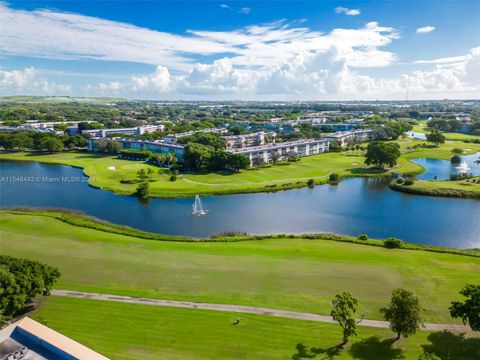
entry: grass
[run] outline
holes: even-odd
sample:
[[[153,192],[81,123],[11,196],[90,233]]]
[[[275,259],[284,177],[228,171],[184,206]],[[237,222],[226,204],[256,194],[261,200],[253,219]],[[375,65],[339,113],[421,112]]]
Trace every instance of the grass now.
[[[166,308],[83,299],[62,298],[54,296],[46,299],[39,310],[33,314],[33,318],[113,359],[189,359],[204,360],[226,359],[325,359],[329,358],[381,360],[396,359],[416,359],[425,350],[435,353],[444,359],[473,360],[479,355],[480,339],[468,335],[422,331],[412,337],[393,343],[391,339],[393,335],[389,330],[362,327],[358,329],[359,336],[353,339],[350,345],[341,351],[334,348],[341,340],[340,327],[330,324],[246,314],[236,314],[212,311]],[[240,325],[232,325],[238,315],[241,319]]]
[[[478,181],[479,177],[467,180],[445,181],[428,181],[422,180],[416,181],[411,185],[401,185],[394,182],[389,185],[392,189],[404,192],[415,194],[433,196],[464,198],[469,198],[480,199],[480,182],[474,184],[473,180]]]
[[[56,288],[144,297],[251,305],[325,314],[329,313],[331,300],[337,292],[349,291],[360,300],[360,309],[368,312],[368,318],[381,319],[379,308],[386,304],[392,290],[399,287],[405,287],[414,291],[420,296],[426,309],[426,319],[430,322],[453,322],[448,312],[450,302],[459,298],[458,292],[466,283],[480,283],[480,258],[431,252],[399,249],[391,250],[375,246],[367,246],[345,242],[315,240],[300,238],[272,238],[259,241],[221,242],[187,242],[153,241],[71,225],[54,218],[37,214],[18,214],[2,213],[0,220],[2,253],[38,260],[58,267],[63,274]]]
[[[135,161],[124,160],[114,157],[82,152],[64,152],[51,154],[34,152],[0,153],[0,160],[34,161],[83,167],[84,173],[90,176],[89,183],[94,186],[123,195],[133,195],[138,185],[135,181],[138,170],[150,168],[155,172],[150,183],[150,196],[163,198],[180,197],[191,197],[197,195],[219,195],[239,193],[248,193],[283,190],[307,186],[307,181],[312,178],[317,185],[327,183],[330,173],[337,173],[342,178],[358,176],[388,176],[391,171],[412,175],[418,174],[424,171],[423,167],[409,161],[414,158],[431,158],[450,159],[453,148],[462,148],[466,155],[480,151],[480,144],[468,143],[457,141],[448,141],[440,146],[427,145],[412,152],[412,146],[426,143],[420,140],[406,138],[398,140],[403,153],[394,169],[380,170],[366,167],[361,153],[355,152],[326,153],[302,158],[298,162],[290,163],[286,162],[243,170],[238,173],[209,173],[185,174],[176,181],[172,182],[168,173],[151,164]],[[133,180],[133,183],[122,183],[122,180]]]

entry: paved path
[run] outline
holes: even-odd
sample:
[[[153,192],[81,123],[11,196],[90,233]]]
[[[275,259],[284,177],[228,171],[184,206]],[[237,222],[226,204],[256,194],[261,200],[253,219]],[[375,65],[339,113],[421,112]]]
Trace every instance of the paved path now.
[[[105,294],[63,290],[53,290],[51,295],[75,298],[84,298],[146,305],[195,309],[209,310],[231,312],[246,313],[280,317],[303,320],[316,321],[328,323],[335,323],[330,316],[267,308],[250,306],[193,302],[142,298]],[[424,330],[442,330],[469,331],[470,329],[466,326],[451,324],[425,324]],[[361,326],[375,327],[380,328],[388,328],[389,324],[385,321],[371,320],[363,319],[360,323]]]

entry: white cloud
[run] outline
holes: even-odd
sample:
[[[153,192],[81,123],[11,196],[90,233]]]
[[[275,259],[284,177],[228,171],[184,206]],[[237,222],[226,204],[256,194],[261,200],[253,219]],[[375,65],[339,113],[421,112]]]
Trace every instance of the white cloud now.
[[[436,28],[433,26],[425,26],[423,27],[417,28],[416,33],[422,34],[427,33],[429,33],[435,31]]]
[[[334,45],[359,54],[356,58],[358,66],[375,66],[380,63],[384,66],[394,59],[393,53],[377,49],[386,45],[398,37],[396,29],[380,26],[374,21],[361,28],[355,29],[335,29],[329,33],[324,33],[290,23],[284,20],[269,24],[253,25],[229,31],[212,31],[190,30],[184,35],[174,34],[147,29],[124,23],[76,14],[41,9],[30,11],[12,9],[0,2],[0,20],[2,27],[0,34],[0,49],[4,55],[20,55],[32,57],[66,60],[90,59],[105,61],[124,61],[166,66],[172,71],[189,72],[192,68],[198,55],[223,56],[228,53],[233,64],[253,68],[277,65],[294,54],[306,50],[325,50]]]
[[[251,12],[251,8],[249,7],[244,7],[238,10],[238,12],[242,14],[249,14]]]
[[[135,91],[145,90],[150,91],[166,92],[171,90],[170,85],[171,87],[170,74],[168,68],[160,65],[156,67],[154,74],[146,76],[136,76],[132,77],[132,90]]]
[[[9,92],[25,91],[29,92],[32,91],[47,94],[59,93],[63,94],[71,91],[71,85],[67,85],[50,82],[46,79],[37,79],[39,72],[33,66],[22,70],[2,71],[0,69],[0,87],[1,93],[8,91]]]
[[[5,87],[24,88],[36,77],[37,72],[32,66],[23,70],[1,71],[0,69],[0,86]]]
[[[336,13],[342,13],[351,16],[356,16],[361,14],[361,11],[358,9],[351,9],[343,7],[336,7],[335,10]]]
[[[226,4],[220,4],[220,7],[226,9],[230,9],[230,6]]]

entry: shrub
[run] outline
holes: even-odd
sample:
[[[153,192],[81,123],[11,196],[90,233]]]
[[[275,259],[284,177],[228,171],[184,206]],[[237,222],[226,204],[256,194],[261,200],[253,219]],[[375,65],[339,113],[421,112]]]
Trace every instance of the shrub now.
[[[460,163],[461,161],[461,157],[458,155],[453,155],[450,160],[452,164],[453,163]]]
[[[146,182],[139,184],[137,188],[136,195],[140,198],[144,199],[148,198],[148,197],[150,193],[149,184]]]
[[[402,247],[402,242],[400,239],[391,237],[384,240],[384,246],[389,249],[400,248]]]
[[[396,181],[397,184],[403,184],[404,183],[404,179],[402,178],[398,178]]]
[[[334,173],[333,173],[331,174],[330,174],[329,178],[329,182],[332,183],[337,183],[339,182],[339,178],[340,178],[338,174]]]
[[[307,182],[307,186],[311,188],[313,188],[315,184],[315,183],[314,179],[309,179]]]
[[[409,186],[414,184],[414,180],[410,178],[408,178],[404,180],[404,185]]]
[[[177,180],[177,176],[176,174],[172,174],[169,179],[172,183],[173,182]]]
[[[357,236],[358,241],[359,240],[363,240],[364,241],[368,240],[368,236],[365,234],[361,234]]]
[[[442,359],[432,353],[426,352],[425,352],[417,359],[420,360],[440,360]]]

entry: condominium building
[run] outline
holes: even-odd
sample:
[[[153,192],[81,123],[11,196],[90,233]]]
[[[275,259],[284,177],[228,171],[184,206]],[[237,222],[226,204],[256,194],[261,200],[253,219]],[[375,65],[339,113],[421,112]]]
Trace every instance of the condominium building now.
[[[122,149],[126,149],[144,151],[149,151],[153,153],[157,153],[166,154],[170,153],[175,155],[179,161],[183,161],[184,147],[183,145],[167,143],[162,140],[158,140],[152,141],[131,139],[115,138],[114,140],[121,145]],[[87,139],[87,147],[88,151],[96,151],[96,141],[103,140],[100,138]]]
[[[349,142],[353,140],[364,141],[370,138],[371,134],[374,131],[371,129],[361,129],[363,130],[342,131],[327,135],[325,138],[330,141],[338,141],[342,146],[346,146]]]
[[[177,143],[177,139],[188,136],[192,136],[199,133],[218,133],[222,134],[227,133],[227,129],[225,128],[206,128],[208,129],[195,130],[182,133],[170,134],[164,137],[163,140],[167,143]]]
[[[232,148],[225,151],[235,154],[240,154],[248,157],[252,164],[256,158],[260,158],[267,163],[272,161],[272,154],[276,152],[279,156],[279,160],[285,160],[290,152],[294,152],[299,156],[305,156],[317,154],[329,151],[329,141],[322,139],[304,139],[300,140],[273,144],[275,143],[258,146],[239,148]]]
[[[105,138],[109,135],[115,134],[132,135],[141,135],[145,133],[151,132],[162,131],[165,129],[165,126],[161,124],[157,125],[147,125],[135,127],[127,128],[122,128],[100,129],[95,129],[83,130],[82,133],[84,135],[89,135],[93,138]]]
[[[221,138],[225,141],[225,145],[226,149],[239,148],[264,145],[267,143],[275,143],[276,137],[276,132],[267,132],[261,131],[257,132],[248,134],[236,135],[222,136]]]

